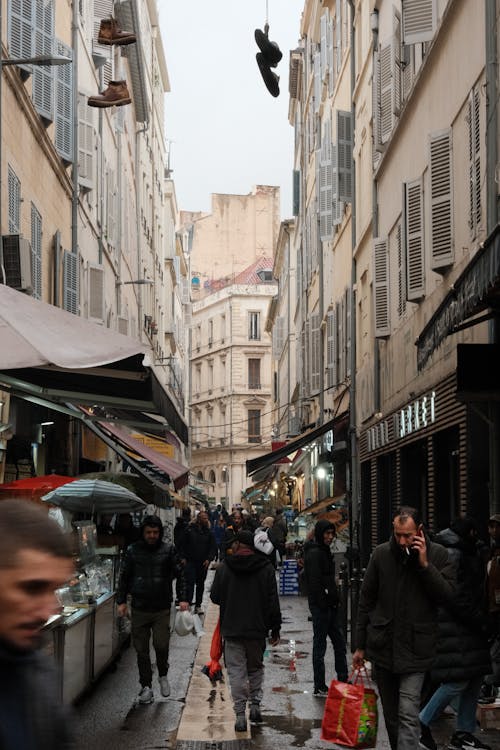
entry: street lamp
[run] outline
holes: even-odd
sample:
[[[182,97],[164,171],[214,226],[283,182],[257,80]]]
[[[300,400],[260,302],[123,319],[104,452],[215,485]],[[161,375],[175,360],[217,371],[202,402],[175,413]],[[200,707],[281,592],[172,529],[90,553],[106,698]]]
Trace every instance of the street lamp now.
[[[14,58],[0,58],[0,268],[2,276],[2,283],[6,285],[6,276],[4,264],[2,224],[2,208],[3,188],[2,171],[3,167],[2,160],[2,108],[3,66],[9,66],[24,65],[28,64],[36,66],[54,66],[70,64],[73,62],[72,58],[60,55],[37,55],[39,56]],[[1,33],[2,23],[1,4],[0,6],[0,50],[1,48]]]

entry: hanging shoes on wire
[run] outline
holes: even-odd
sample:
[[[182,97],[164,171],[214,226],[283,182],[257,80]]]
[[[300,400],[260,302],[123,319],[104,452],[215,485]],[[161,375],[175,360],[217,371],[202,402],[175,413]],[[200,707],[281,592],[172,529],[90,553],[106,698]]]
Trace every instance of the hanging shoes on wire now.
[[[268,36],[269,30],[269,26],[267,21],[263,30],[257,28],[254,33],[255,40],[260,50],[256,55],[257,63],[266,87],[273,97],[279,96],[279,76],[270,68],[275,68],[282,58],[282,53],[276,42],[270,41]]]
[[[118,80],[114,81],[110,81],[107,87],[103,92],[89,97],[87,102],[88,106],[100,108],[107,108],[115,106],[123,106],[131,103],[131,98],[128,89],[127,84],[125,80]],[[102,45],[113,45],[122,46],[134,43],[136,42],[136,35],[131,32],[122,30],[117,20],[112,17],[101,20],[97,41]]]
[[[102,18],[97,40],[99,44],[106,45],[128,45],[136,42],[136,35],[131,32],[122,30],[117,20],[112,17],[103,19]]]

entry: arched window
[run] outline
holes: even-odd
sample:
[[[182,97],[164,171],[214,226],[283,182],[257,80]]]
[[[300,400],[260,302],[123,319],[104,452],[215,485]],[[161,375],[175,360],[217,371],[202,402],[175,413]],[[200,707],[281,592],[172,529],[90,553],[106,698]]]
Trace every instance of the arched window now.
[[[208,481],[214,484],[215,484],[216,480],[215,472],[212,470],[211,469],[209,473],[209,477]]]
[[[200,471],[198,471],[197,474],[197,479],[203,480],[203,473]]]

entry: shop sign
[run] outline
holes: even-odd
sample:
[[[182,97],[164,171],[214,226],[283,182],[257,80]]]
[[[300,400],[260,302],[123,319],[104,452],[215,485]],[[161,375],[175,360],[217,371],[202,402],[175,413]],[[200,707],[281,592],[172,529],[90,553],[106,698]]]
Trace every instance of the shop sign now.
[[[367,431],[367,448],[368,452],[383,448],[391,442],[390,433],[390,425],[392,420],[394,439],[401,439],[413,434],[435,422],[436,414],[436,395],[433,391],[415,400],[389,418],[378,423]]]

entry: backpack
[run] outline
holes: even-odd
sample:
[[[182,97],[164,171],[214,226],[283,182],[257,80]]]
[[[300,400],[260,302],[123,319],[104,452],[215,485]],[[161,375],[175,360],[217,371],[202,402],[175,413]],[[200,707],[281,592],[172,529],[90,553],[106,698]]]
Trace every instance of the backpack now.
[[[271,555],[274,550],[274,546],[269,538],[268,533],[268,529],[264,527],[259,527],[254,534],[254,545],[255,549],[267,555]]]

